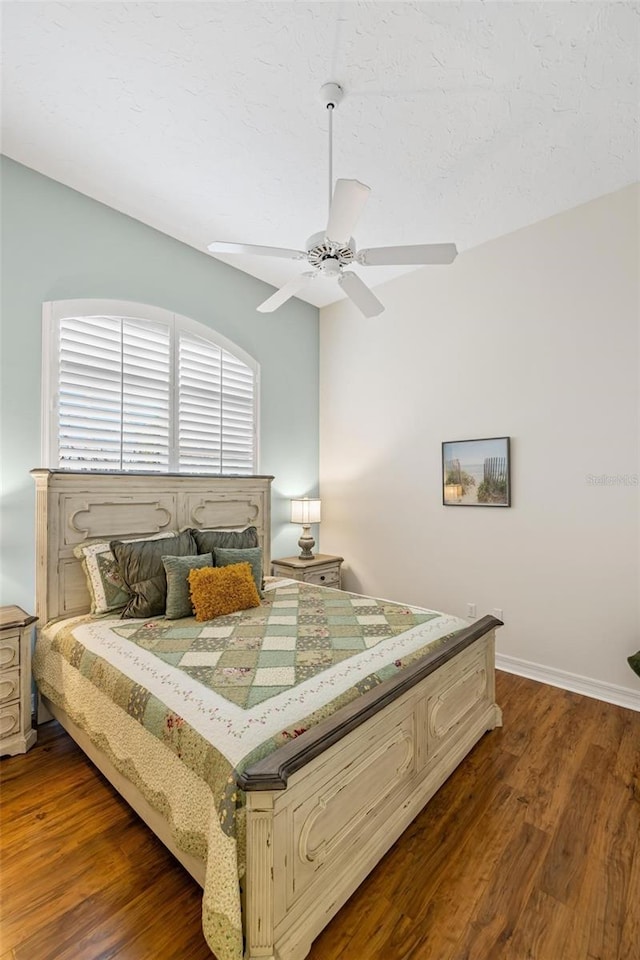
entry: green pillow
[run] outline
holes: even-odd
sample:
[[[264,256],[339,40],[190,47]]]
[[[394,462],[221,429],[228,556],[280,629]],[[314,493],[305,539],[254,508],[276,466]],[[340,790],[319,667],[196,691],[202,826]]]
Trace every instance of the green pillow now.
[[[188,529],[177,535],[163,539],[140,541],[132,541],[112,540],[110,545],[125,585],[132,595],[122,613],[122,618],[143,618],[161,615],[165,612],[167,584],[162,558],[166,556],[194,556],[197,552],[196,544]]]
[[[161,558],[165,571],[167,583],[166,609],[165,614],[167,619],[177,619],[192,616],[193,608],[190,597],[190,589],[188,576],[191,569],[205,567],[213,567],[213,560],[212,553],[189,556],[166,556]]]
[[[629,657],[628,658],[628,662],[631,668],[640,676],[640,650],[637,653]]]
[[[214,548],[215,564],[216,568],[238,563],[247,562],[251,565],[253,578],[257,589],[260,596],[262,596],[263,572],[263,567],[262,548],[258,547],[253,547],[244,549],[226,548]]]
[[[89,541],[74,547],[74,554],[81,562],[86,578],[91,601],[91,613],[96,615],[109,614],[119,614],[131,598],[131,593],[124,583],[119,568],[108,541]],[[175,536],[175,533],[167,532],[145,537],[135,537],[127,542],[163,539]]]
[[[191,532],[196,542],[198,553],[207,553],[212,552],[217,548],[227,548],[240,549],[258,547],[259,543],[257,530],[255,526],[250,526],[242,530],[202,529],[192,528]]]

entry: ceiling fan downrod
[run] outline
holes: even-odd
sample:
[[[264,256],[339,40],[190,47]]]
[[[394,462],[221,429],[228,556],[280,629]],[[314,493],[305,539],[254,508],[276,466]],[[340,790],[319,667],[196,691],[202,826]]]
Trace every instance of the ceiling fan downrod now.
[[[328,159],[329,187],[328,208],[330,212],[333,196],[333,112],[343,98],[343,91],[340,85],[334,82],[327,82],[320,88],[320,98],[328,113]]]

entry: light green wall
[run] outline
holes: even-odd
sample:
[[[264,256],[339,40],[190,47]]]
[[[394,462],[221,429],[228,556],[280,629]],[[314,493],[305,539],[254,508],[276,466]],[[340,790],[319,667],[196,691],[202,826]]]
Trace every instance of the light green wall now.
[[[122,299],[157,305],[205,323],[239,345],[261,364],[261,412],[260,473],[274,474],[272,555],[281,556],[293,553],[300,531],[288,522],[288,497],[318,492],[318,309],[295,299],[269,317],[256,313],[256,305],[273,291],[271,287],[141,223],[4,157],[0,160],[2,245],[1,282],[0,397],[1,401],[0,474],[2,509],[0,536],[0,603],[18,603],[31,613],[34,601],[34,492],[29,470],[41,464],[40,397],[42,302],[74,298]]]

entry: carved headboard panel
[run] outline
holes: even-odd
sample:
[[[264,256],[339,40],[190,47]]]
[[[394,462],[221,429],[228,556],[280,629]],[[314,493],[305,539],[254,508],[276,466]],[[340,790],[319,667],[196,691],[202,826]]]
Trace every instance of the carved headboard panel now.
[[[90,602],[81,565],[74,555],[74,547],[86,540],[141,536],[188,527],[238,529],[251,525],[256,526],[263,551],[265,572],[270,571],[270,489],[272,476],[238,477],[153,474],[119,474],[58,471],[37,469],[32,471],[36,486],[36,612],[41,625],[54,618],[78,615],[89,611]]]

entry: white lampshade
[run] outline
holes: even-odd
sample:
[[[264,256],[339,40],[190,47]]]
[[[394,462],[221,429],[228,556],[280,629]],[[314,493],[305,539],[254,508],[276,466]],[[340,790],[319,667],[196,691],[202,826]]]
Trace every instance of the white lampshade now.
[[[303,498],[301,499],[291,499],[291,522],[304,525],[321,522],[321,499],[315,499]]]

